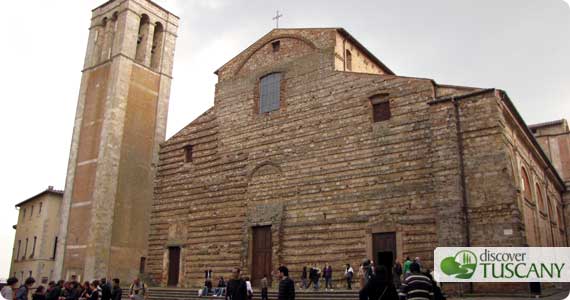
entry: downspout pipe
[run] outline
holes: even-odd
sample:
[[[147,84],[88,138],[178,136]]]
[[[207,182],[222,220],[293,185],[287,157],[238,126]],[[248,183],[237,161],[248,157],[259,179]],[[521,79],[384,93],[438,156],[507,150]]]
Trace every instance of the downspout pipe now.
[[[461,186],[462,192],[461,191],[462,203],[462,210],[464,221],[464,229],[466,242],[466,246],[469,247],[471,246],[470,238],[471,234],[470,229],[470,221],[468,213],[468,207],[467,194],[465,173],[464,152],[463,136],[461,130],[461,123],[459,107],[459,103],[455,97],[452,97],[451,101],[454,105],[455,121],[457,143],[457,147],[459,160],[459,166]],[[469,293],[473,293],[473,284],[471,281],[469,284]]]
[[[456,135],[458,148],[459,165],[460,177],[462,192],[461,191],[462,203],[462,210],[464,221],[465,229],[464,227],[466,242],[466,246],[469,247],[471,246],[470,237],[471,234],[470,229],[470,222],[468,214],[468,206],[465,173],[464,151],[463,136],[461,130],[461,120],[459,110],[459,102],[454,98],[452,98],[452,102],[454,106],[455,119]]]

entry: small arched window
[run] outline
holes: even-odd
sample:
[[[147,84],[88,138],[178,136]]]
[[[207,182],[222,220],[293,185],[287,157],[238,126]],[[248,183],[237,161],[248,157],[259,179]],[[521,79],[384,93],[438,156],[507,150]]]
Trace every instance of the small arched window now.
[[[164,31],[163,25],[159,22],[158,21],[155,25],[154,29],[153,40],[151,51],[151,68],[156,69],[160,66],[160,62],[162,54],[162,45],[163,41]]]
[[[136,51],[135,60],[141,63],[144,63],[146,54],[146,48],[148,41],[148,36],[150,21],[148,15],[144,14],[140,18],[139,29],[137,39],[137,44]]]
[[[532,203],[532,194],[530,182],[526,171],[524,167],[522,168],[521,169],[521,175],[523,192],[524,198],[528,201]]]
[[[277,110],[280,108],[280,96],[281,86],[280,86],[282,75],[281,73],[272,73],[265,76],[260,79],[260,86],[259,109],[259,113],[265,113]]]
[[[346,62],[346,69],[350,71],[352,70],[352,55],[350,51],[348,50],[346,50],[345,60]]]
[[[541,189],[538,183],[535,184],[536,189],[538,205],[540,211],[544,211],[545,207],[543,198]]]

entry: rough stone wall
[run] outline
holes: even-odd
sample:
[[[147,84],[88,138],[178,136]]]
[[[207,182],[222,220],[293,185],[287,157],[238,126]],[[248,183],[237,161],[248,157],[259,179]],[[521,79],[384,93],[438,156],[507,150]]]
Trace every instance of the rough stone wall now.
[[[321,34],[299,29],[298,36],[310,39],[317,49],[307,53],[304,46],[282,49],[298,53],[282,53],[283,60],[263,48],[282,33],[274,30],[220,69],[214,106],[161,146],[150,229],[148,271],[157,283],[165,285],[168,277],[167,246],[182,247],[180,287],[195,287],[203,284],[203,270],[210,267],[216,276],[228,276],[232,267],[241,267],[246,275],[251,272],[251,227],[272,225],[272,263],[274,268],[282,264],[289,266],[293,278],[298,279],[303,266],[332,263],[337,284],[341,285],[341,271],[346,262],[357,267],[364,257],[372,257],[373,233],[396,232],[397,258],[421,256],[425,267],[433,268],[433,249],[438,246],[466,245],[468,233],[471,245],[506,246],[524,244],[517,194],[510,165],[498,96],[490,91],[455,101],[435,101],[437,86],[431,80],[385,75],[334,71],[334,57],[320,38],[326,36],[326,30]],[[275,71],[283,72],[281,110],[259,115],[257,108],[259,77]],[[392,118],[374,124],[370,97],[380,93],[388,93]],[[447,86],[440,90],[442,96],[458,96],[479,90]],[[184,148],[192,144],[193,160],[186,163]],[[238,74],[242,64],[253,66]]]
[[[433,179],[430,173],[430,130],[427,100],[431,99],[433,86],[429,80],[339,72],[333,71],[333,57],[327,51],[316,51],[292,61],[277,62],[230,80],[221,79],[217,87],[215,105],[212,110],[189,125],[162,146],[157,179],[149,245],[149,271],[156,281],[166,282],[165,257],[166,247],[178,243],[183,247],[183,286],[201,286],[203,268],[210,266],[219,275],[228,276],[232,266],[241,266],[247,274],[251,266],[247,240],[250,226],[272,224],[273,240],[273,265],[286,264],[297,277],[303,265],[333,263],[340,282],[340,271],[346,262],[357,266],[362,258],[371,255],[371,233],[390,231],[398,232],[398,255],[421,256],[429,267],[437,240],[436,223],[437,203],[433,202]],[[274,70],[284,71],[286,97],[282,99],[285,110],[263,115],[255,113],[257,81],[262,74]],[[369,97],[380,92],[390,93],[392,118],[389,122],[373,123]],[[184,163],[184,145],[193,144],[194,158],[192,163]],[[271,35],[261,40],[272,40]]]

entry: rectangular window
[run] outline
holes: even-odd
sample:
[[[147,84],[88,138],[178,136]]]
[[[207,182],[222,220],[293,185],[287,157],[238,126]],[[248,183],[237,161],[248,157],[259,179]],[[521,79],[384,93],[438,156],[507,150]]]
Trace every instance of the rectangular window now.
[[[273,53],[274,52],[278,52],[280,49],[280,41],[274,41],[272,44]]]
[[[33,211],[34,207],[32,204],[30,212],[30,219],[32,219],[33,215]]]
[[[17,261],[20,257],[21,241],[22,240],[18,240],[18,244],[17,251],[16,259]]]
[[[373,118],[374,122],[379,122],[391,119],[390,103],[387,97],[388,96],[384,94],[382,95],[377,95],[370,98],[373,110]]]
[[[346,50],[346,69],[349,71],[353,70],[352,69],[352,56],[350,51],[348,50]]]
[[[145,271],[146,258],[141,256],[140,261],[139,273],[143,274]]]
[[[26,238],[25,242],[25,246],[24,253],[22,257],[22,259],[25,259],[26,258],[28,243],[28,238]]]
[[[53,254],[52,258],[54,259],[56,258],[57,248],[58,242],[58,238],[56,235],[54,243]]]
[[[193,161],[193,147],[192,145],[188,145],[184,147],[185,162],[188,163]]]
[[[44,203],[40,202],[38,215],[41,215],[42,208],[43,204]]]
[[[22,216],[22,220],[24,220],[26,215],[26,208],[24,208],[23,211]]]
[[[37,238],[38,237],[34,236],[33,246],[31,256],[30,254],[30,258],[33,258],[35,254],[35,250],[37,239]]]
[[[259,113],[267,113],[272,111],[279,110],[280,106],[280,94],[281,73],[272,73],[261,78],[260,83]]]

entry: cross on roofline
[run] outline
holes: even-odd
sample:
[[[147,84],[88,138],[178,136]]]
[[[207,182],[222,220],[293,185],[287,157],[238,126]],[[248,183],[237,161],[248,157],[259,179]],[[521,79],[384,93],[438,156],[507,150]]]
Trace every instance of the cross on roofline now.
[[[279,28],[279,18],[283,17],[283,15],[279,13],[279,10],[276,11],[276,16],[272,19],[276,21],[276,28]]]

